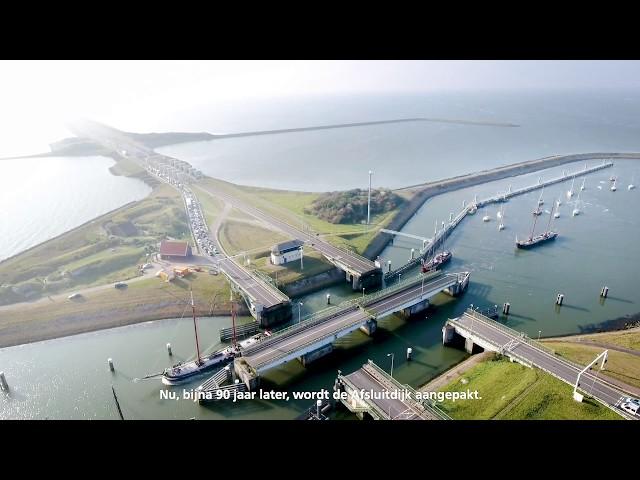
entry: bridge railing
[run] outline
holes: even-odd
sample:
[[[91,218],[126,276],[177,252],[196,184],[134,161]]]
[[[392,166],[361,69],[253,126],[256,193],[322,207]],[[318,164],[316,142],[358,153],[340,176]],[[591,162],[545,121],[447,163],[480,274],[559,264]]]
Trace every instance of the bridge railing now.
[[[518,338],[536,348],[544,351],[555,356],[555,351],[540,342],[532,339],[523,332],[519,332],[490,318],[475,310],[471,309],[467,309],[465,313],[493,326],[494,327],[510,335],[518,336]]]
[[[369,359],[366,364],[386,380],[395,386],[397,389],[404,390],[408,393],[409,397],[410,403],[414,405],[420,405],[435,416],[442,420],[451,420],[451,417],[441,409],[433,402],[429,400],[417,400],[418,396],[418,392],[407,384],[402,384],[392,377],[385,371],[371,360]]]

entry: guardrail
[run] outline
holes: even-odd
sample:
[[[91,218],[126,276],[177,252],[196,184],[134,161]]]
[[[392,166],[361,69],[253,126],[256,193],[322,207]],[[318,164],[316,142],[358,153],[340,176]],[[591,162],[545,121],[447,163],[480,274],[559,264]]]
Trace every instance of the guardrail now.
[[[417,400],[418,392],[407,384],[402,384],[388,374],[380,367],[371,360],[369,358],[367,365],[380,375],[387,381],[393,384],[398,389],[405,389],[409,394],[409,399],[411,404],[421,406],[430,413],[442,420],[451,420],[452,418],[442,410],[433,402],[429,400]]]

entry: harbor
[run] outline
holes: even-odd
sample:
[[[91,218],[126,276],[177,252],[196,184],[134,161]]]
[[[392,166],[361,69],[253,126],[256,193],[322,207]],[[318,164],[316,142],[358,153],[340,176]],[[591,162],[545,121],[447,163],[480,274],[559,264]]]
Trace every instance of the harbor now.
[[[640,252],[632,239],[640,235],[640,227],[633,211],[635,192],[626,190],[625,178],[631,179],[637,162],[617,160],[611,171],[625,187],[614,193],[608,189],[610,172],[594,173],[587,177],[583,198],[585,202],[583,216],[571,217],[564,197],[557,226],[561,236],[554,245],[518,255],[514,247],[515,235],[530,230],[531,208],[540,196],[536,191],[509,200],[505,216],[505,230],[497,231],[496,222],[482,223],[481,215],[469,216],[447,239],[446,246],[454,254],[447,271],[471,270],[473,279],[461,302],[445,295],[436,297],[426,319],[410,320],[394,315],[381,321],[378,333],[384,341],[378,342],[358,331],[338,341],[334,353],[308,369],[292,361],[265,374],[266,387],[291,391],[315,391],[332,386],[338,368],[345,372],[357,371],[369,358],[382,368],[389,368],[388,352],[396,352],[394,378],[415,388],[463,359],[465,352],[441,346],[441,329],[446,320],[460,315],[470,303],[481,305],[511,303],[508,325],[535,338],[541,329],[543,337],[588,331],[607,320],[635,314],[638,310],[630,280]],[[160,400],[159,393],[164,387],[158,379],[135,380],[195,355],[192,319],[185,318],[147,323],[0,350],[0,360],[12,395],[3,405],[2,418],[118,418],[110,385],[114,384],[125,418],[293,418],[309,408],[309,401],[257,400],[228,405],[224,402],[203,406],[193,402]],[[429,200],[402,231],[421,236],[432,231],[435,218],[447,218],[452,205],[461,205],[463,200],[489,197],[509,186],[536,184],[538,177],[554,178],[563,168],[444,194]],[[326,293],[330,293],[334,304],[359,296],[346,283],[293,300],[303,302],[303,316],[326,307]],[[198,325],[204,355],[222,347],[219,330],[229,329],[229,317],[202,318]],[[398,266],[406,262],[417,241],[399,238],[381,254]],[[544,188],[547,204],[567,190],[566,182]],[[591,276],[590,258],[602,257],[601,275]],[[409,346],[414,350],[413,362],[405,362],[402,355]],[[202,379],[171,389],[194,388],[207,379]],[[330,412],[331,418],[349,418],[348,414],[340,410]],[[599,294],[605,284],[611,289],[604,303]],[[564,304],[558,308],[555,303],[557,293],[565,294]],[[614,250],[625,250],[627,258],[615,258]],[[166,342],[172,343],[173,359],[167,355]],[[114,372],[110,372],[105,359],[113,358]],[[47,366],[33,359],[48,358]],[[543,282],[531,282],[531,278],[548,278]],[[73,362],[72,358],[85,358],[84,363]],[[626,236],[614,234],[624,229]],[[491,211],[493,204],[483,209]]]

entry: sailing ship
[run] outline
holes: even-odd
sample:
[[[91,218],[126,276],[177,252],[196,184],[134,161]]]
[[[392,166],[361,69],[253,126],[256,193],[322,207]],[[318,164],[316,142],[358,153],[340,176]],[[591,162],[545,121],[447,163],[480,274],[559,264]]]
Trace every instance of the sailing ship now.
[[[498,213],[498,217],[500,220],[500,222],[498,226],[498,230],[500,231],[504,229],[505,227],[503,220],[504,220],[504,207],[501,207],[501,209]]]
[[[543,186],[538,202],[538,206],[540,206],[544,204],[543,195],[544,191],[544,187]]]
[[[235,357],[239,355],[239,348],[235,341],[235,334],[233,345],[204,356],[201,355],[199,344],[197,324],[195,312],[195,308],[192,291],[190,291],[191,297],[191,303],[197,356],[196,359],[188,362],[181,362],[164,370],[162,374],[162,383],[169,385],[181,383],[199,375],[210,371],[214,369],[223,367],[232,361]],[[232,317],[235,333],[235,309],[232,303]]]
[[[422,263],[422,267],[421,269],[422,273],[426,273],[430,271],[436,270],[444,264],[451,260],[453,254],[449,251],[444,250],[433,257],[430,261]]]
[[[615,191],[617,190],[616,183],[616,179],[614,179],[612,186],[610,188],[611,191]]]
[[[560,217],[559,211],[559,207],[561,204],[560,198],[559,200],[558,198],[556,205],[556,211],[553,215],[553,218],[557,218],[556,219]]]
[[[628,190],[631,190],[635,188],[635,185],[633,183],[634,179],[634,175],[632,173],[632,178],[631,182],[628,186]]]
[[[583,180],[582,184],[580,188],[581,191],[585,190],[585,186],[586,178],[583,178]]]
[[[534,214],[534,220],[533,225],[530,236],[525,240],[518,240],[516,237],[516,247],[520,249],[528,249],[533,247],[537,245],[548,241],[553,240],[558,236],[558,233],[550,230],[551,219],[553,218],[553,209],[550,216],[546,231],[538,235],[534,235],[535,228],[537,220],[537,215]]]
[[[573,196],[574,192],[574,186],[575,176],[572,180],[572,183],[570,188],[568,192],[567,190],[567,198],[571,198]]]
[[[579,208],[580,196],[580,191],[576,200],[575,206],[572,212],[572,215],[575,216],[579,215],[581,213]]]

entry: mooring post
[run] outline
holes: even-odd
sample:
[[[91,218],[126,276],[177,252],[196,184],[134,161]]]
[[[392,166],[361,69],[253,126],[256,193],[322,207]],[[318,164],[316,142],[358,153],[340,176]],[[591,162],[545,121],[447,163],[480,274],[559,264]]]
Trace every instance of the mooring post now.
[[[601,294],[599,295],[603,298],[606,298],[608,294],[609,288],[606,286],[604,286],[601,291]]]
[[[559,293],[557,296],[556,300],[556,304],[560,306],[562,305],[564,297],[564,295]]]
[[[9,390],[8,384],[6,380],[4,372],[0,372],[0,389],[5,392]]]
[[[172,356],[172,350],[171,343],[167,343],[166,345],[167,351],[169,356]]]
[[[112,358],[108,358],[108,364],[110,371],[114,372],[114,366]]]
[[[504,315],[508,315],[510,310],[510,305],[508,302],[503,304],[503,313]]]

